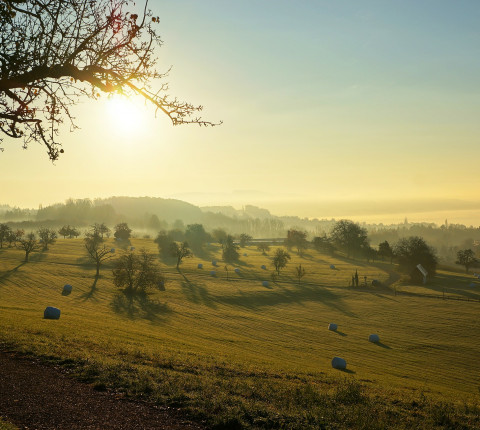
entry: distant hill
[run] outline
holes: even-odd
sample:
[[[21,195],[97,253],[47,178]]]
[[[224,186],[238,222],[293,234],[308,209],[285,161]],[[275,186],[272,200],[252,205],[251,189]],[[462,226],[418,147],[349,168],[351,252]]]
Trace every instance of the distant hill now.
[[[197,222],[202,219],[202,212],[199,207],[183,201],[174,199],[167,199],[156,197],[112,197],[104,199],[95,199],[95,205],[111,205],[117,214],[123,215],[129,218],[142,218],[146,214],[157,215],[160,219],[171,223],[180,218],[185,224]]]

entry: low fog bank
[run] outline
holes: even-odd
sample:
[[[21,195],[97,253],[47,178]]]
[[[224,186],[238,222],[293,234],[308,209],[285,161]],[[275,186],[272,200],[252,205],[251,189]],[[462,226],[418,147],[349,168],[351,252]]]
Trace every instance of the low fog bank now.
[[[308,201],[277,201],[265,202],[264,206],[274,214],[284,216],[295,216],[311,218],[321,218],[349,219],[361,223],[390,225],[403,223],[406,218],[409,222],[418,223],[434,223],[440,226],[444,224],[447,219],[449,223],[462,224],[469,226],[480,226],[480,201],[469,201],[448,199],[450,200],[385,200],[379,201],[347,200],[316,202]]]

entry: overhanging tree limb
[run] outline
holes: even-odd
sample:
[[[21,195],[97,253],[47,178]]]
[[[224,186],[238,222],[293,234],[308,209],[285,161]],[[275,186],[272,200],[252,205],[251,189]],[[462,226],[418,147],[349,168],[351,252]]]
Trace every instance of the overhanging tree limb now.
[[[83,97],[97,99],[101,93],[109,94],[117,93],[142,97],[156,109],[168,116],[174,125],[193,123],[206,126],[216,124],[194,116],[203,108],[168,97],[168,86],[164,80],[168,73],[158,72],[156,50],[163,44],[154,27],[159,21],[145,5],[142,18],[127,9],[134,6],[127,0],[96,0],[2,0],[0,6],[0,131],[12,138],[23,138],[23,146],[27,148],[28,142],[37,141],[46,146],[50,158],[55,161],[63,150],[56,138],[59,126],[66,118],[73,128],[77,128],[69,109]]]

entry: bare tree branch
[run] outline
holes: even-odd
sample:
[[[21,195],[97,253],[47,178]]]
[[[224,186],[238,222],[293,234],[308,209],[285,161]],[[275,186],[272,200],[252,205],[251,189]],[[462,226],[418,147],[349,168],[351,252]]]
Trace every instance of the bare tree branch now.
[[[164,80],[169,73],[158,72],[156,52],[162,42],[155,29],[160,19],[153,16],[146,3],[142,17],[127,10],[134,6],[127,0],[10,0],[0,0],[0,115],[0,132],[12,138],[23,139],[24,149],[32,141],[41,142],[47,149],[50,159],[56,160],[63,150],[56,138],[59,126],[66,119],[73,129],[77,128],[69,109],[83,97],[97,99],[101,93],[112,94],[134,95],[142,97],[157,110],[169,117],[173,125],[193,123],[206,126],[218,125],[194,116],[203,108],[168,97],[168,85]]]

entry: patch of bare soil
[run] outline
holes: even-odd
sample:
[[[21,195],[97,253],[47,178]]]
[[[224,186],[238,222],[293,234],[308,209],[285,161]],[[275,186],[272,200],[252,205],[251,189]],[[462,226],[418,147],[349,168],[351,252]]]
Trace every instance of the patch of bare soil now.
[[[43,364],[32,358],[19,357],[15,354],[0,351],[0,414],[21,429],[126,429],[201,430],[202,426],[185,420],[173,410],[127,399],[113,393],[95,391],[90,385],[75,380],[57,369]]]

